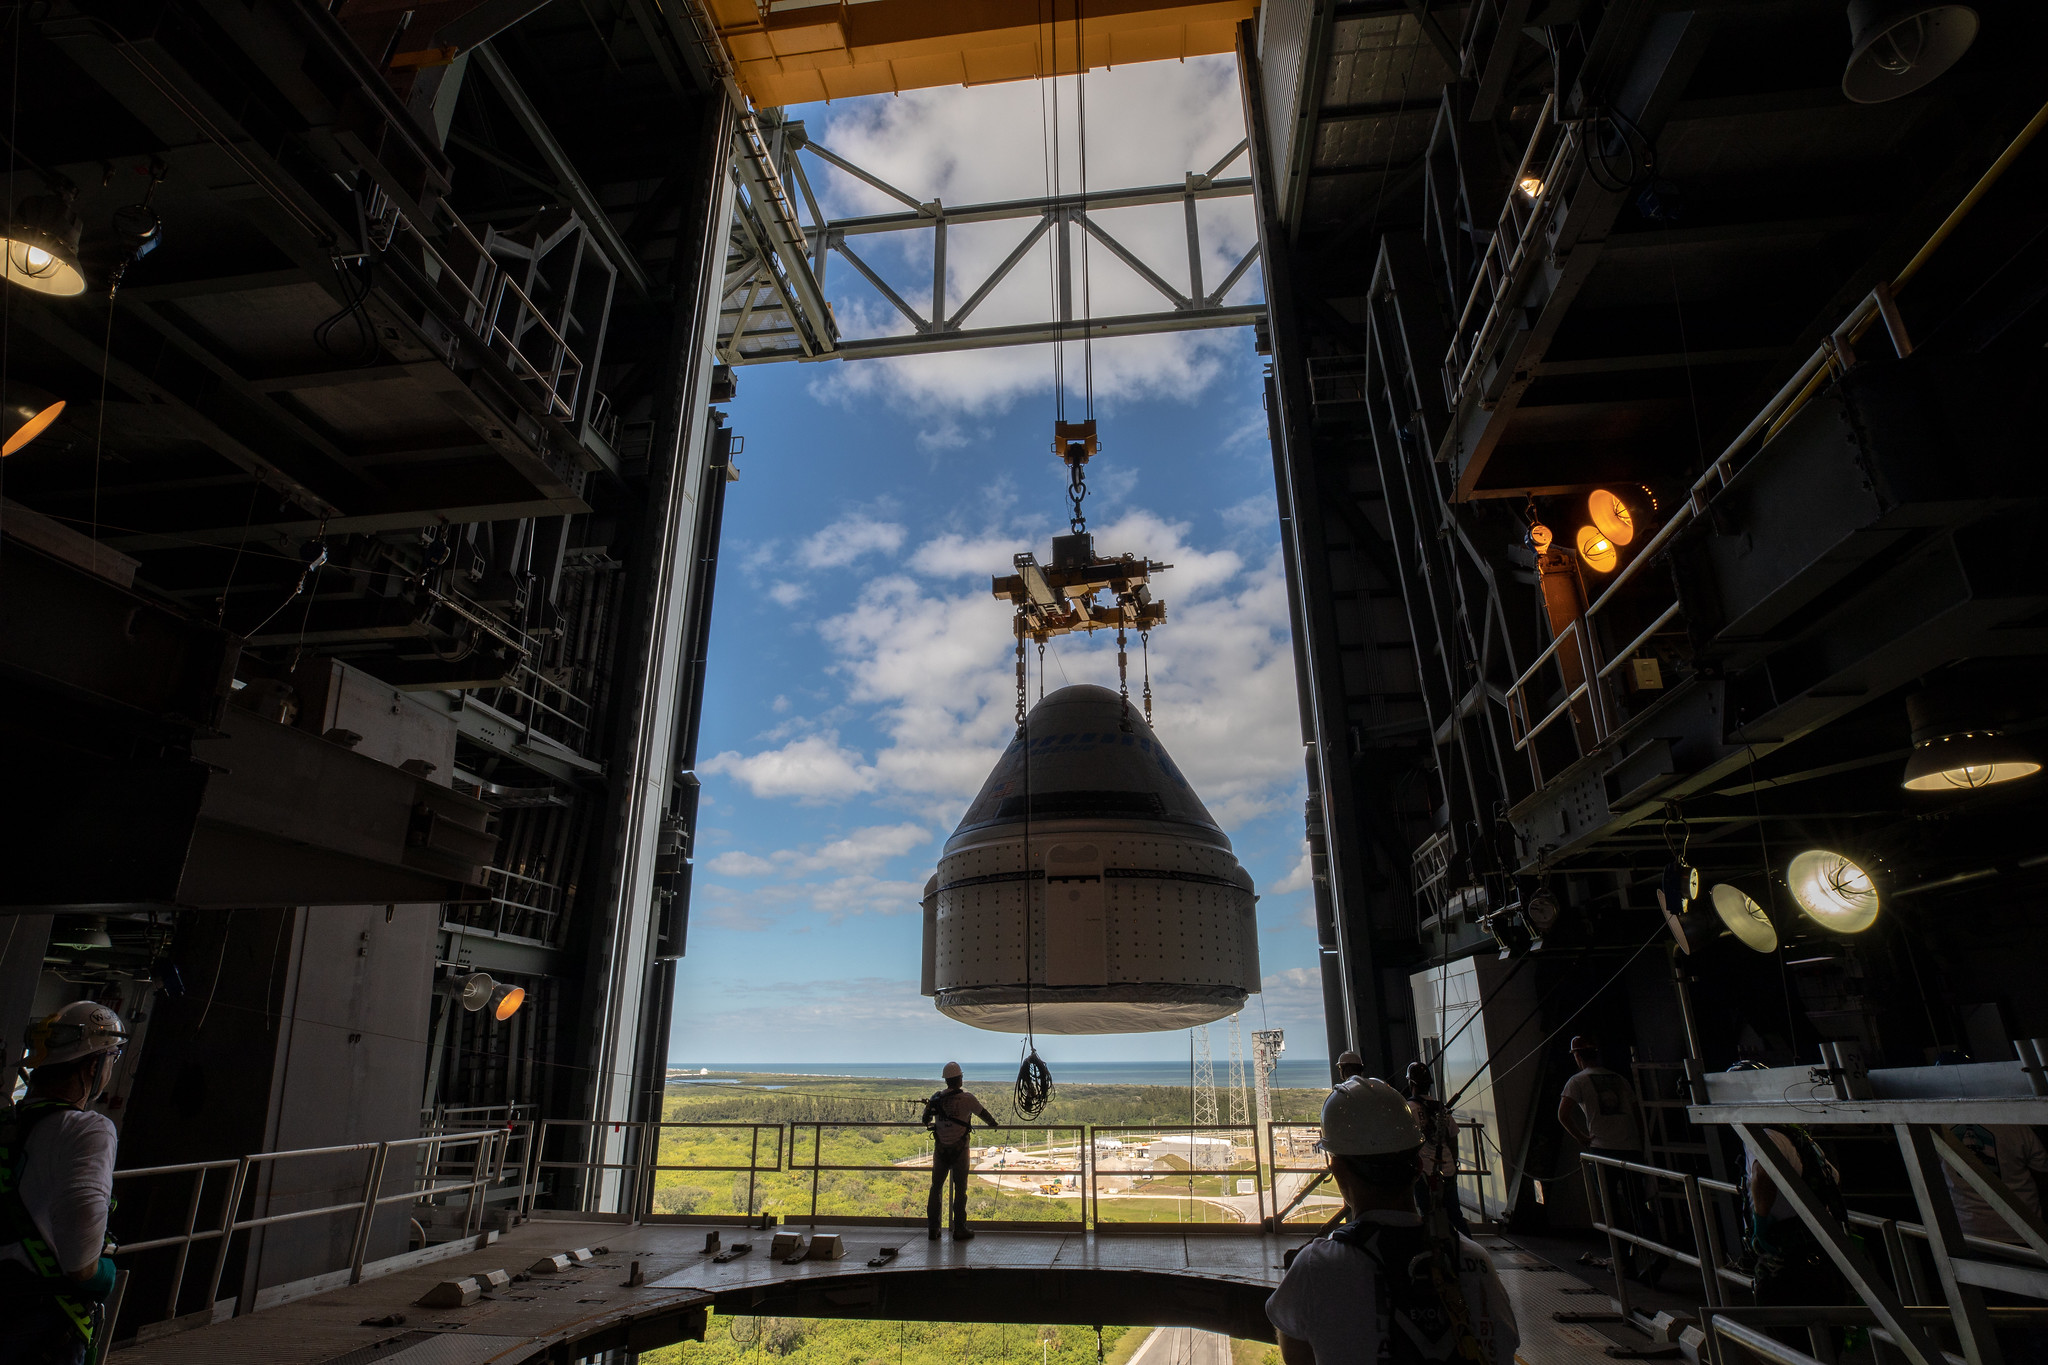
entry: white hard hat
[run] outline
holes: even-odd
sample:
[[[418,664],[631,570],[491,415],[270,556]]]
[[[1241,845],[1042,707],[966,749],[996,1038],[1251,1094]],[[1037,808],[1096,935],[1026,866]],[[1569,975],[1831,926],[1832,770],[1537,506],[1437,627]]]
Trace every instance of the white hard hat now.
[[[1329,1153],[1351,1156],[1388,1155],[1412,1150],[1422,1143],[1422,1135],[1407,1100],[1385,1081],[1375,1078],[1351,1078],[1333,1089],[1322,1105],[1322,1149]]]
[[[129,1033],[116,1011],[91,1001],[78,1001],[67,1005],[48,1017],[31,1025],[27,1033],[28,1051],[27,1065],[32,1068],[69,1062],[101,1052],[118,1052],[126,1043]]]
[[[951,1080],[961,1078],[963,1074],[962,1068],[957,1062],[949,1061],[942,1067],[942,1079]]]

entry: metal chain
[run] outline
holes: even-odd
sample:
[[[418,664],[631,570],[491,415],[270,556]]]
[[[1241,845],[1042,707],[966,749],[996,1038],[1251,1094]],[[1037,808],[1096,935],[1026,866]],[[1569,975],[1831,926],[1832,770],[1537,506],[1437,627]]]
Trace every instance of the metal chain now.
[[[1128,700],[1126,638],[1125,627],[1119,625],[1117,639],[1117,662],[1119,673],[1121,710],[1120,727],[1122,731],[1127,733],[1132,730]]]
[[[1143,666],[1143,703],[1145,716],[1149,726],[1152,722],[1152,693],[1149,680],[1149,630],[1141,632],[1141,650]]]
[[[1023,613],[1019,611],[1015,622],[1016,644],[1016,670],[1017,696],[1015,712],[1017,726],[1021,736],[1025,731],[1027,711],[1027,669],[1025,647],[1025,625]]]
[[[1042,702],[1044,697],[1045,671],[1044,667],[1046,648],[1045,642],[1039,641],[1037,648],[1038,654],[1039,698]]]
[[[1088,491],[1083,462],[1076,460],[1069,460],[1069,496],[1071,504],[1070,530],[1076,534],[1082,533],[1086,526],[1083,502]]]

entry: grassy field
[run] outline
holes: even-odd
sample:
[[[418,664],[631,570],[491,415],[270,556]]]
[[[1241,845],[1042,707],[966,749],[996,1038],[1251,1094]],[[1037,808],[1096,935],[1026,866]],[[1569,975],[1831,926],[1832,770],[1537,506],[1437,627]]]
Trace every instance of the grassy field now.
[[[937,1081],[715,1073],[668,1086],[663,1117],[683,1126],[663,1132],[653,1197],[657,1214],[774,1213],[785,1219],[811,1216],[814,1166],[819,1215],[923,1217],[929,1182],[930,1138],[916,1122]],[[1134,1085],[1061,1086],[1037,1126],[1015,1127],[1005,1078],[990,1077],[977,1094],[1004,1127],[1000,1132],[976,1126],[974,1163],[979,1177],[970,1184],[969,1217],[976,1220],[1069,1221],[1080,1218],[1079,1194],[1046,1195],[1040,1188],[1078,1171],[1083,1125],[1116,1126],[1111,1136],[1130,1143],[1187,1118],[1188,1088]],[[1186,1159],[1168,1154],[1149,1162],[1134,1161],[1130,1176],[1106,1183],[1100,1213],[1116,1221],[1220,1221],[1242,1216],[1214,1200],[1231,1195],[1238,1174],[1251,1175],[1250,1130],[1246,1129],[1225,1173],[1188,1172]],[[1271,1092],[1276,1121],[1313,1120],[1325,1092],[1290,1088]]]
[[[873,1321],[864,1320],[736,1317],[713,1313],[703,1343],[684,1343],[641,1354],[642,1365],[757,1365],[769,1356],[790,1365],[960,1365],[1096,1365],[1095,1331],[1085,1327]],[[1103,1327],[1104,1365],[1125,1365],[1148,1334],[1148,1328]],[[1234,1365],[1278,1365],[1277,1349],[1262,1342],[1233,1341]]]

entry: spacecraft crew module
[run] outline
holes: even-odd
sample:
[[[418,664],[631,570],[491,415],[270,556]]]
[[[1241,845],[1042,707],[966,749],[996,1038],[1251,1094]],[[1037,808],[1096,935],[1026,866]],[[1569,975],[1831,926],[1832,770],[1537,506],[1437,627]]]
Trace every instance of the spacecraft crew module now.
[[[1110,688],[1078,684],[1052,692],[1029,712],[1025,736],[1012,741],[951,837],[925,890],[922,989],[948,1017],[988,1031],[1097,1034],[1178,1030],[1210,1022],[1238,1011],[1260,982],[1253,883],[1232,852],[1231,844],[1144,720]]]

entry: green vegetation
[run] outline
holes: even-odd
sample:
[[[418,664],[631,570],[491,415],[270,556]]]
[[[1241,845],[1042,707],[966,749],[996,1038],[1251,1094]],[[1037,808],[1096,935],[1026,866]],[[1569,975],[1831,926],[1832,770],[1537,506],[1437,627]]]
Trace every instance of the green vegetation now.
[[[712,1313],[703,1343],[685,1343],[643,1353],[641,1365],[764,1365],[769,1357],[788,1365],[960,1365],[1096,1365],[1096,1335],[1087,1327],[873,1321],[869,1320],[737,1317]],[[1126,1365],[1150,1329],[1106,1326],[1102,1330],[1105,1365]],[[1264,1343],[1233,1340],[1234,1365],[1278,1365],[1278,1350]]]
[[[813,1205],[820,1216],[923,1217],[929,1185],[931,1139],[917,1122],[925,1099],[939,1087],[932,1081],[721,1073],[736,1084],[670,1083],[664,1106],[665,1121],[683,1126],[663,1131],[653,1202],[656,1213],[711,1215],[771,1212],[786,1221],[811,1217]],[[1039,1124],[991,1131],[976,1124],[969,1218],[1041,1222],[1079,1221],[1083,1213],[1077,1181],[1084,1124],[1113,1129],[1096,1136],[1136,1146],[1177,1122],[1186,1123],[1188,1088],[1133,1085],[1063,1086]],[[1104,1157],[1098,1214],[1107,1221],[1248,1221],[1250,1210],[1233,1207],[1236,1178],[1253,1174],[1247,1128],[1223,1173],[1190,1172],[1185,1156]],[[1296,1088],[1271,1092],[1276,1121],[1313,1119],[1324,1092]],[[984,1084],[981,1100],[1000,1121],[1009,1118],[1008,1089]],[[1129,1175],[1114,1169],[1127,1159]]]

